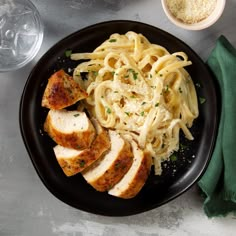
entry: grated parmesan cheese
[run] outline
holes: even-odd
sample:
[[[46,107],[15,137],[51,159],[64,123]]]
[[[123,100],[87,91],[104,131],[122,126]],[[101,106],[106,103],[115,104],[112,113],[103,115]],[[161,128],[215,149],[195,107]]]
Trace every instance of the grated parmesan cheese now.
[[[167,6],[170,11],[174,17],[185,23],[190,24],[196,23],[203,20],[208,17],[215,8],[217,0],[166,0]]]

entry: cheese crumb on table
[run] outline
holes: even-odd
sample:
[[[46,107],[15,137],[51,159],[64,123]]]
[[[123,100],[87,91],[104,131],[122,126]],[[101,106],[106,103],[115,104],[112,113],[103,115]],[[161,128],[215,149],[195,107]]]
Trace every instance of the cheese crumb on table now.
[[[166,2],[168,8],[173,16],[185,23],[190,24],[196,23],[205,19],[206,18],[212,13],[216,6],[217,0],[167,0]]]

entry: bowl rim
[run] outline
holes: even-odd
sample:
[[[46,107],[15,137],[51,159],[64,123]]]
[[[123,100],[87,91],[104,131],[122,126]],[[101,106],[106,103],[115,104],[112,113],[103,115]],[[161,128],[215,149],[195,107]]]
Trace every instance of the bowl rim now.
[[[166,0],[161,0],[162,6],[163,9],[167,17],[173,24],[184,29],[191,30],[200,30],[205,29],[209,27],[215,23],[221,16],[224,10],[226,2],[226,0],[217,0],[215,9],[213,11],[208,17],[201,21],[196,23],[190,24],[189,24],[182,22],[172,15],[168,7],[167,6]]]

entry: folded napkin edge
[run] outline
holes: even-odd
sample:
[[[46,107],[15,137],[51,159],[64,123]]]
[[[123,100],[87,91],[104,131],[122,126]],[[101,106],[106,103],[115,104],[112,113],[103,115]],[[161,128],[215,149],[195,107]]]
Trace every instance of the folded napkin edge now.
[[[222,35],[218,38],[217,43],[218,45],[219,41],[222,45],[223,46],[232,54],[236,57],[236,48],[233,47],[233,46],[229,41],[224,35]]]
[[[215,145],[212,155],[213,158],[213,152],[215,157],[214,161],[218,160],[218,162],[212,164],[212,157],[208,166],[204,172],[202,176],[198,181],[198,185],[204,198],[204,202],[203,207],[205,213],[209,218],[216,217],[224,217],[230,214],[236,215],[236,197],[235,184],[232,188],[228,188],[230,183],[227,183],[234,180],[228,176],[232,171],[226,176],[225,175],[224,168],[219,168],[219,165],[214,168],[214,164],[219,164],[225,166],[231,170],[233,166],[228,163],[230,162],[225,162],[224,156],[223,152],[214,153],[216,146]],[[210,54],[207,60],[207,66],[209,67],[210,71],[215,78],[217,82],[216,88],[223,83],[222,79],[235,79],[234,72],[236,56],[236,49],[228,40],[225,36],[221,35],[216,41],[216,45]],[[222,112],[224,113],[225,110],[219,109],[219,121],[218,134],[216,138],[216,144],[221,135],[219,137],[220,127],[220,123],[222,123]],[[221,89],[226,87],[224,86],[219,87],[222,97],[226,95],[221,90]],[[227,73],[221,73],[222,68],[219,66],[223,66],[223,69],[227,71]],[[217,180],[215,175],[220,176],[221,181]],[[228,86],[227,89],[232,89],[236,86]],[[227,155],[230,159],[235,155]],[[218,163],[221,158],[224,163]],[[222,148],[220,144],[218,151]],[[224,78],[221,76],[228,76]],[[218,158],[215,158],[217,154]],[[220,69],[216,68],[220,67]]]

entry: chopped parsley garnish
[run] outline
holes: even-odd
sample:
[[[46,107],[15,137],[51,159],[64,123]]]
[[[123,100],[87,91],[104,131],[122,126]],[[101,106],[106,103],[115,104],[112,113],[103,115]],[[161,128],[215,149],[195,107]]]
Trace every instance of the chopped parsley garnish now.
[[[85,161],[83,160],[79,160],[79,163],[80,167],[84,167],[85,165]]]
[[[72,50],[67,50],[66,49],[65,54],[66,57],[70,57],[72,53]]]
[[[116,162],[118,163],[115,163],[115,169],[119,169],[121,167],[121,163],[120,162]]]
[[[81,115],[78,113],[73,115],[75,116],[73,117],[77,117]]]
[[[180,144],[180,149],[183,150],[187,148],[189,146],[182,144]]]
[[[110,39],[109,42],[112,43],[118,41],[115,39]]]
[[[162,75],[164,74],[159,74],[160,77],[164,76]]]
[[[132,95],[131,98],[135,98],[135,95]]]
[[[152,74],[148,75],[151,77],[149,78],[152,78]]]
[[[108,106],[106,109],[106,112],[109,114],[111,114],[111,110]]]
[[[144,116],[144,111],[143,111],[139,114],[142,116]]]
[[[114,93],[118,93],[118,91],[114,91]]]
[[[149,86],[154,89],[157,87],[155,86]]]
[[[156,102],[155,107],[158,107],[159,105],[159,103],[157,103]]]
[[[134,81],[135,79],[136,81],[138,77],[138,73],[136,72],[131,68],[127,70],[129,71],[128,72],[132,73]]]
[[[165,91],[167,93],[169,90],[169,85],[166,85],[164,89],[164,93]]]
[[[147,102],[142,102],[141,106],[142,105],[145,105],[146,103]]]
[[[183,92],[180,86],[179,88],[179,92],[182,93]]]
[[[124,113],[128,116],[130,116],[130,112],[126,112]]]
[[[199,97],[199,100],[200,104],[204,104],[206,101],[207,100],[203,97]]]
[[[173,153],[170,157],[170,160],[173,162],[177,161],[177,156],[174,154]]]

